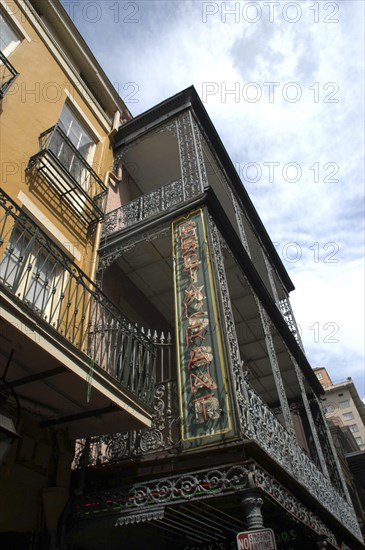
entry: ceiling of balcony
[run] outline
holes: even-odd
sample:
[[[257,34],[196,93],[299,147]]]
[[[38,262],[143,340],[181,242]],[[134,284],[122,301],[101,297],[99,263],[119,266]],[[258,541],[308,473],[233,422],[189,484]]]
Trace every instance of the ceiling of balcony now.
[[[160,132],[151,134],[139,141],[138,140],[130,145],[122,152],[123,156],[123,162],[128,171],[140,189],[141,194],[145,194],[181,177],[180,160],[177,138],[170,131],[162,131]]]
[[[230,254],[225,254],[225,266],[237,336],[241,357],[244,362],[249,373],[249,380],[261,397],[270,405],[278,404],[278,396],[266,345],[265,336],[258,306],[253,296],[252,291],[244,275],[234,259]],[[297,401],[300,394],[300,390],[297,379],[289,353],[281,336],[272,323],[270,328],[273,335],[274,346],[287,396],[289,400]]]
[[[143,241],[131,249],[127,250],[118,258],[117,263],[122,278],[118,294],[110,297],[132,321],[136,322],[146,330],[156,331],[167,330],[172,331],[174,326],[174,296],[171,233],[165,236],[151,241]]]

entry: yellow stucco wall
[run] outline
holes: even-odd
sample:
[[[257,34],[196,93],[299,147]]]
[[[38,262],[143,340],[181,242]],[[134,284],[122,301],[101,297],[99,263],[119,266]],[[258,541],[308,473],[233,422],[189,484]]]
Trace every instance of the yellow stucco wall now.
[[[81,223],[77,211],[65,205],[56,193],[45,193],[45,189],[26,175],[26,169],[29,159],[39,151],[39,135],[55,124],[67,99],[71,96],[71,100],[82,113],[87,126],[90,125],[100,139],[97,143],[92,166],[104,183],[107,171],[111,169],[113,158],[110,141],[106,130],[101,124],[95,114],[67,75],[65,70],[56,59],[42,37],[29,21],[27,13],[22,12],[16,3],[7,1],[6,3],[29,37],[30,41],[25,38],[8,57],[10,62],[20,74],[4,97],[2,104],[1,125],[1,186],[20,207],[22,202],[18,192],[23,192],[45,216],[45,224],[48,220],[63,234],[65,248],[71,251],[73,246],[79,251],[74,260],[88,276],[92,274],[96,231],[87,231],[86,223]]]

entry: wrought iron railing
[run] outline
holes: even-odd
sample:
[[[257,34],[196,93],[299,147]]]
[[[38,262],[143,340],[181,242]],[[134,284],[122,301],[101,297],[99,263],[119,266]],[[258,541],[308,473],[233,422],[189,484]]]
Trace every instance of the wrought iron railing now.
[[[239,495],[242,499],[242,491],[249,488],[258,487],[284,510],[298,522],[308,526],[319,535],[325,535],[327,541],[335,548],[339,547],[335,535],[322,519],[306,506],[289,490],[278,482],[274,476],[255,464],[253,460],[242,460],[238,463],[230,463],[200,470],[193,469],[184,473],[176,473],[172,470],[167,477],[140,480],[134,483],[105,488],[74,497],[71,503],[71,513],[76,521],[88,520],[117,514],[113,523],[118,526],[145,521],[160,520],[168,517],[171,505],[187,505],[201,513],[196,517],[201,518],[208,505],[208,520],[214,520],[214,525],[223,528],[218,530],[218,540],[214,541],[215,532],[210,529],[209,533],[204,533],[205,524],[198,520],[199,528],[191,536],[197,539],[198,548],[226,548],[225,544],[219,544],[227,535],[222,533],[227,526],[222,516],[216,515],[217,509],[207,504],[209,497],[226,497],[230,495]],[[236,535],[244,526],[238,525],[231,515],[228,526]],[[191,525],[192,515],[183,513]],[[343,542],[340,549],[351,550]],[[187,526],[180,523],[185,535]]]
[[[48,236],[28,218],[8,196],[0,191],[0,285],[33,312],[73,346],[88,356],[92,370],[93,366],[102,368],[122,385],[148,405],[152,403],[155,382],[155,368],[156,348],[153,341],[126,318],[103,294],[100,290],[60,249],[56,247]]]
[[[76,449],[73,464],[73,469],[78,469],[119,464],[125,461],[129,461],[139,457],[168,451],[170,452],[174,449],[180,447],[181,439],[179,426],[180,420],[178,410],[178,396],[177,383],[174,379],[156,384],[155,389],[153,405],[152,428],[97,436],[76,441]]]
[[[245,436],[255,441],[275,460],[298,481],[329,511],[356,536],[360,537],[361,535],[354,510],[336,490],[329,480],[308,457],[277,419],[271,409],[266,405],[249,384],[245,382],[248,398],[248,402],[245,411]],[[167,451],[180,450],[181,438],[179,431],[179,413],[176,396],[176,381],[157,383],[155,391],[154,414],[151,428],[136,431],[98,437],[78,441],[73,467],[78,469],[116,464],[150,454],[158,456]],[[104,498],[99,492],[99,498]]]
[[[77,497],[73,501],[72,510],[74,517],[81,519],[91,518],[94,514],[100,515],[114,513],[117,509],[121,519],[124,512],[147,508],[158,505],[162,506],[175,503],[179,504],[221,495],[239,493],[249,486],[248,482],[251,465],[247,460],[239,464],[228,464],[223,466],[180,474],[171,473],[170,477],[142,481],[133,485],[111,488]],[[152,515],[147,519],[153,519]]]
[[[106,186],[87,161],[77,149],[59,126],[55,125],[41,134],[39,138],[40,146],[39,152],[30,158],[27,169],[28,175],[36,167],[38,173],[42,174],[46,180],[63,200],[67,202],[84,222],[88,224],[103,219],[104,213],[104,205],[106,194]]]
[[[243,373],[238,378],[236,375],[236,389],[240,411],[240,420],[242,435],[247,438],[256,441],[259,446],[287,472],[307,489],[311,494],[355,535],[361,536],[355,513],[352,507],[345,499],[343,489],[338,483],[335,487],[330,479],[323,474],[316,464],[312,461],[298,444],[296,440],[279,421],[273,412],[255,391]]]
[[[123,461],[153,453],[168,451],[180,444],[180,424],[177,382],[172,378],[176,376],[175,353],[175,347],[169,332],[165,338],[163,331],[159,336],[155,330],[152,339],[156,346],[156,375],[157,383],[155,387],[153,406],[152,427],[148,429],[143,429],[83,439],[76,442],[76,450],[73,465],[74,469],[86,467],[103,466],[110,464],[117,464]],[[151,337],[149,330],[146,336]]]
[[[4,54],[0,50],[0,101],[6,93],[9,88],[18,75],[18,73],[16,70],[8,60]]]
[[[129,227],[163,212],[167,211],[178,204],[184,202],[185,198],[184,189],[181,178],[160,188],[142,196],[112,211],[105,216],[105,221],[103,231],[103,236],[105,237],[115,232]]]

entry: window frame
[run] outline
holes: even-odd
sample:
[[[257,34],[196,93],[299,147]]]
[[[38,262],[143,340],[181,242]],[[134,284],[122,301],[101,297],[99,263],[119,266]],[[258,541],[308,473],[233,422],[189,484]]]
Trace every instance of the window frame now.
[[[79,110],[75,108],[74,104],[70,101],[67,98],[63,105],[57,121],[57,125],[66,136],[88,165],[92,168],[92,163],[95,157],[98,144],[100,140],[99,139],[92,130],[85,117],[83,117]],[[68,110],[72,118],[80,127],[82,131],[91,141],[91,145],[89,148],[86,157],[82,154],[75,143],[70,139],[69,135],[72,128],[72,124],[66,131],[62,128],[67,125],[61,122],[62,114],[67,110]],[[77,182],[84,191],[88,193],[90,184],[87,177],[80,177],[80,181],[73,175],[71,166],[74,161],[74,156],[70,162],[70,166],[68,166],[60,160],[60,162],[65,169]],[[63,144],[61,144],[59,153],[55,155],[59,161]],[[76,208],[79,209],[83,207],[79,204],[75,204]]]
[[[71,124],[65,133],[66,136],[88,165],[92,168],[93,159],[95,158],[97,146],[97,140],[86,121],[76,110],[71,102],[66,99],[58,119],[57,124],[62,131],[64,131],[61,125],[62,115],[67,109],[72,118]],[[80,173],[79,181],[72,172],[72,164],[74,163],[76,154],[72,156],[68,170],[62,162],[61,163],[64,167],[75,179],[85,193],[89,194],[90,188],[90,175],[85,167]],[[81,130],[78,147],[70,138],[69,135],[72,130],[72,121],[77,123]],[[86,157],[79,151],[80,139],[82,135],[86,135],[92,142],[88,149]],[[76,190],[79,199],[73,201],[75,210],[80,213],[83,209],[85,204],[85,199],[84,195]]]
[[[4,24],[16,38],[12,38],[3,48],[3,43],[0,43],[0,49],[5,57],[9,57],[12,52],[21,44],[22,38],[19,33],[9,21],[9,20],[4,14],[3,10],[0,10],[0,27]]]
[[[98,141],[87,123],[87,121],[80,116],[73,107],[73,106],[67,99],[62,108],[60,115],[58,119],[57,124],[65,134],[87,163],[91,166],[93,160],[95,155],[97,143]],[[87,152],[87,155],[85,156],[81,153],[79,147],[81,142],[80,141],[81,135],[79,138],[79,142],[77,146],[70,137],[70,134],[72,130],[72,122],[78,124],[84,135],[88,137],[91,143]],[[63,114],[67,109],[72,118],[71,123],[68,128],[64,130],[61,125],[66,126],[65,122],[61,121]]]
[[[31,42],[31,38],[15,16],[14,15],[9,5],[4,2],[4,0],[0,0],[0,15],[5,23],[10,29],[14,35],[18,37],[18,40],[10,42],[3,50],[0,43],[0,49],[5,57],[9,57],[18,47],[24,40]]]
[[[348,426],[351,432],[351,433],[355,433],[359,432],[359,429],[357,424],[356,423]]]

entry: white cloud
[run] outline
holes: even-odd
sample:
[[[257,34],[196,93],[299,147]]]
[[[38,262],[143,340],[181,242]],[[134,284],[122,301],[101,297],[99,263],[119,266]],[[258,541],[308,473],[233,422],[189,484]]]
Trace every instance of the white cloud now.
[[[261,2],[263,17],[256,23],[249,23],[242,15],[247,2],[240,2],[240,17],[226,15],[226,23],[222,23],[222,2],[211,3],[219,10],[202,23],[203,2],[176,1],[172,2],[137,2],[139,23],[113,22],[110,7],[114,2],[103,1],[103,19],[94,25],[79,16],[75,22],[112,81],[118,83],[121,94],[125,83],[134,82],[138,84],[137,103],[127,103],[133,114],[138,114],[191,84],[201,93],[204,81],[216,83],[219,91],[204,104],[241,175],[247,162],[257,163],[262,168],[262,178],[256,183],[249,179],[244,183],[273,240],[280,243],[281,253],[285,243],[297,243],[303,252],[300,262],[284,261],[297,289],[291,297],[299,323],[306,328],[304,339],[312,365],[325,364],[334,379],[353,375],[360,394],[364,395],[363,343],[364,339],[363,263],[363,169],[363,57],[363,3],[354,1],[327,3],[300,2],[301,16],[296,24],[284,19],[296,16],[293,11],[285,11],[285,2],[276,10],[274,22],[270,24],[268,11]],[[237,82],[241,92],[247,82],[256,82],[264,94],[258,103],[247,102],[241,95],[237,103],[233,95],[222,96],[222,88],[233,89]],[[284,165],[291,162],[299,163],[302,176],[296,183],[285,177]],[[325,323],[338,323],[338,343],[322,342],[330,333],[330,327],[323,334]],[[327,263],[323,261],[331,251],[330,243],[336,243],[338,263]],[[270,103],[265,82],[278,82],[274,102]],[[308,328],[317,322],[322,326],[322,341],[313,343],[314,330]],[[264,162],[278,162],[274,182],[269,182],[269,172]],[[303,94],[297,103],[290,102],[296,86],[284,87],[294,81]],[[313,261],[317,245],[320,262]],[[225,2],[232,8],[237,2]]]

